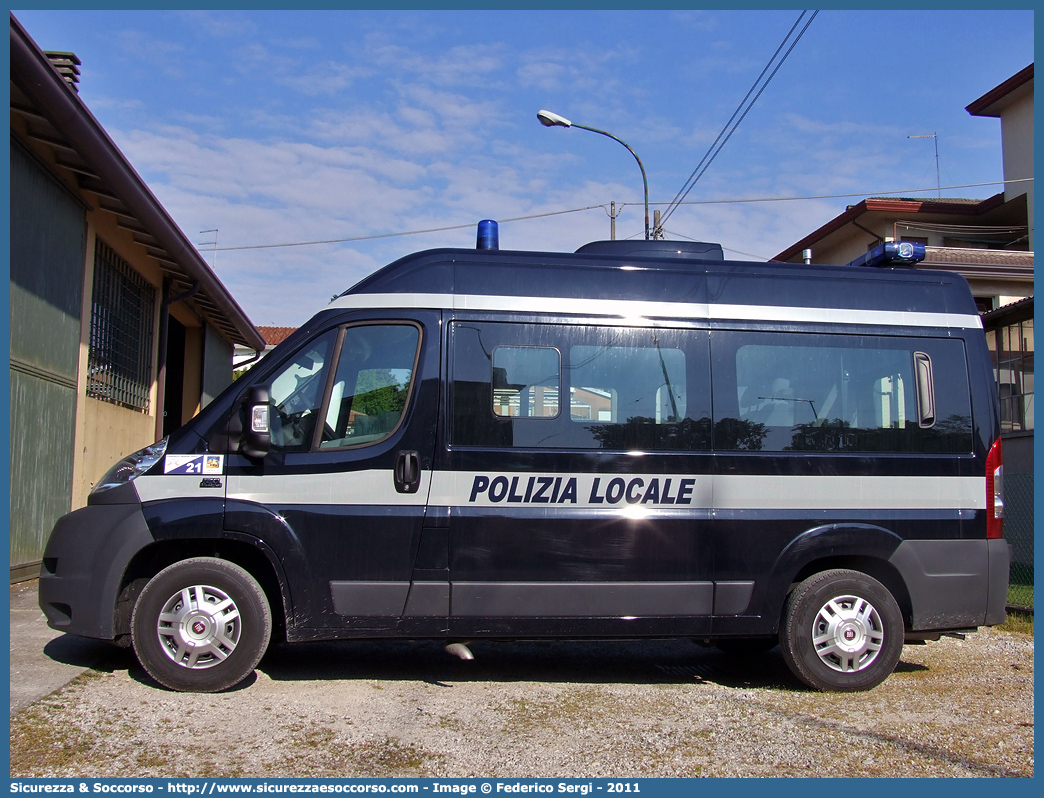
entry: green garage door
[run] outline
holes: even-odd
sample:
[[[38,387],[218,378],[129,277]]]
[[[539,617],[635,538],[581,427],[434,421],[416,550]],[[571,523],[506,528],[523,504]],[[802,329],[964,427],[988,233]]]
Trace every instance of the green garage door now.
[[[85,208],[35,161],[20,145],[11,140],[11,301],[10,324],[11,401],[10,438],[11,470],[11,580],[36,576],[45,541],[56,519],[71,509],[73,457],[86,226]]]

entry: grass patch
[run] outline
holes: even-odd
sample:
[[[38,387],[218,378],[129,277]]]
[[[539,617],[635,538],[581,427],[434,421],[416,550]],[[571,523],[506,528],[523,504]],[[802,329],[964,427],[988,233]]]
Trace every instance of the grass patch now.
[[[404,743],[394,738],[386,737],[380,740],[374,740],[356,747],[348,752],[359,775],[369,778],[399,777],[413,778],[433,775],[433,766],[442,757],[432,757],[423,749],[412,743]]]
[[[1015,611],[1009,611],[1006,619],[1004,623],[995,627],[1000,630],[1017,633],[1030,635],[1034,635],[1034,617],[1032,613],[1027,613]]]
[[[1013,584],[1008,587],[1007,602],[1010,605],[1025,607],[1034,607],[1034,588],[1032,584],[1028,585],[1021,585]]]
[[[1017,563],[1013,563],[1010,570],[1007,604],[1026,607],[1034,607],[1034,566]]]

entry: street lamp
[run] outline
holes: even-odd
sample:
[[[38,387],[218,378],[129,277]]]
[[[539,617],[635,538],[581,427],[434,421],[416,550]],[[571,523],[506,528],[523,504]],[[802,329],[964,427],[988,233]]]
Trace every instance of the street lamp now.
[[[631,154],[638,164],[642,174],[644,190],[645,214],[645,239],[649,241],[649,213],[648,184],[645,169],[635,151],[624,141],[612,134],[605,131],[573,122],[555,113],[545,110],[540,110],[536,115],[541,124],[548,127],[557,126],[568,128],[575,127],[597,133],[608,137],[623,145]]]

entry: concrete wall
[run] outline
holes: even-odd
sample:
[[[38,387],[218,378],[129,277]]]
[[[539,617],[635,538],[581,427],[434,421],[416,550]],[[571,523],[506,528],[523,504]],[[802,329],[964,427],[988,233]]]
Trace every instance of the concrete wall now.
[[[204,329],[203,376],[202,395],[200,399],[200,406],[204,407],[232,383],[232,364],[234,348],[212,327],[208,325]]]
[[[77,470],[79,478],[74,491],[74,507],[84,507],[91,489],[105,472],[121,458],[150,444],[155,440],[155,416],[123,408],[113,404],[86,397],[80,401],[84,406],[85,425],[79,437],[83,444],[80,451],[81,468]]]
[[[1032,91],[1027,95],[1014,102],[1002,112],[1001,123],[1004,179],[1008,181],[1034,177],[1034,104]],[[1005,186],[1005,199],[1009,200],[1023,193],[1027,194],[1027,205],[1029,225],[1029,249],[1034,252],[1034,183],[1030,181],[1025,183],[1013,183]]]

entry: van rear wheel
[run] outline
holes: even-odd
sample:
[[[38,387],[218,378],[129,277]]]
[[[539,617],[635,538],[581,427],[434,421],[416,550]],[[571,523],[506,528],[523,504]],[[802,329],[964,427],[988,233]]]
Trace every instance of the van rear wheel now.
[[[880,582],[858,571],[835,569],[816,574],[803,581],[790,593],[785,606],[780,635],[781,648],[785,661],[795,675],[808,686],[824,691],[856,691],[872,689],[885,680],[898,664],[903,644],[904,630],[902,616],[894,597]]]
[[[268,646],[272,625],[271,612],[265,592],[247,571],[235,564],[215,558],[193,558],[173,564],[156,575],[145,587],[136,602],[131,622],[133,647],[142,666],[157,682],[173,690],[189,692],[215,692],[235,686],[252,672]]]

